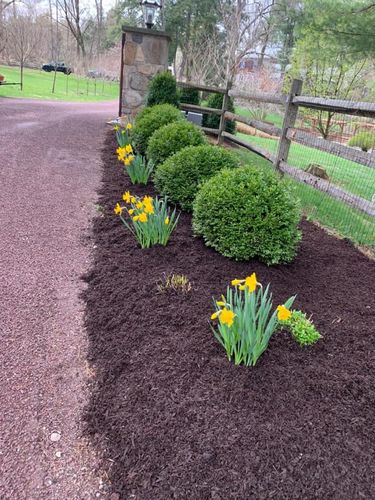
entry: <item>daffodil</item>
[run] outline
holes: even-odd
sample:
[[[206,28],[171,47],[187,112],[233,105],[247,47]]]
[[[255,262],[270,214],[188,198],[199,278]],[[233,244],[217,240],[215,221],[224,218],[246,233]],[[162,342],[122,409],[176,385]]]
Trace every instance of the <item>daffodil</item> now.
[[[232,286],[238,286],[241,291],[243,291],[247,289],[250,293],[253,293],[256,289],[257,285],[261,285],[257,282],[256,274],[252,272],[252,274],[244,279],[240,280],[241,279],[233,279],[231,282]]]
[[[115,214],[117,215],[121,215],[123,210],[123,208],[119,205],[121,204],[117,203],[114,209]]]
[[[279,321],[287,321],[292,315],[291,311],[288,309],[283,305],[279,305],[277,308],[277,316]]]
[[[224,307],[224,308],[216,312],[211,315],[211,320],[213,320],[219,318],[220,322],[229,326],[230,328],[233,324],[235,316],[234,312],[226,307]],[[226,303],[222,302],[217,302],[218,306],[220,304],[226,305]]]
[[[133,214],[135,210],[133,209],[129,209],[128,211],[129,215],[133,215]]]
[[[139,216],[139,221],[143,223],[147,222],[148,218],[146,213],[144,212],[142,212]]]
[[[167,216],[165,219],[164,223],[166,224],[164,225],[169,225],[170,221],[170,218]]]
[[[118,131],[120,127],[117,125],[116,124],[113,128],[114,131]]]
[[[243,280],[237,279],[233,279],[231,282],[232,286],[237,286],[241,284]]]
[[[133,202],[134,197],[131,195],[129,191],[126,191],[123,195],[123,199],[127,204],[128,202],[128,204]]]
[[[126,154],[127,153],[133,153],[133,149],[131,144],[127,144],[125,147]]]
[[[131,162],[129,158],[125,158],[123,161],[125,166],[129,166]]]
[[[151,205],[147,205],[145,206],[144,207],[144,212],[147,214],[154,214],[154,207]]]
[[[143,208],[143,203],[140,201],[139,200],[136,204],[136,208],[139,209]]]
[[[132,128],[132,124],[130,123],[128,123],[126,127],[128,129],[126,130],[131,130]]]

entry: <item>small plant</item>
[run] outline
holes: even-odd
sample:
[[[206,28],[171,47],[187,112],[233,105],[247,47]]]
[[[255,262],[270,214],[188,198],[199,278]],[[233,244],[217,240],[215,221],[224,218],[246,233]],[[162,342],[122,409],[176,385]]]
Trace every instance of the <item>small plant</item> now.
[[[362,149],[362,151],[366,152],[370,150],[375,148],[375,133],[370,131],[360,131],[354,136],[349,140],[348,145],[354,147],[358,147]]]
[[[142,110],[138,115],[132,133],[132,142],[136,151],[144,156],[150,139],[154,132],[163,126],[171,123],[184,120],[184,118],[180,110],[169,104],[164,104],[162,105],[158,105]]]
[[[203,114],[203,120],[202,125],[205,127],[217,129],[219,128],[220,120],[220,116],[211,114]],[[221,94],[211,94],[207,101],[207,107],[218,109],[222,109],[224,96]],[[230,133],[234,134],[236,127],[235,121],[226,120],[226,125],[225,130]],[[234,113],[235,111],[234,103],[232,98],[229,98],[228,105],[228,111]]]
[[[290,308],[295,300],[295,296],[290,297],[285,303],[273,310],[272,297],[269,284],[265,289],[257,280],[256,274],[254,273],[243,280],[235,279],[231,282],[232,287],[228,286],[226,296],[222,296],[220,302],[214,299],[215,311],[211,316],[211,320],[218,320],[217,326],[212,328],[216,338],[225,350],[229,361],[233,360],[236,365],[255,366],[259,358],[267,348],[272,335],[281,325],[291,317]]]
[[[290,317],[285,321],[285,325],[289,330],[292,336],[297,343],[301,346],[307,346],[311,345],[315,343],[322,338],[321,334],[317,331],[311,320],[306,317],[306,314],[301,311],[293,310]]]
[[[238,260],[247,260],[258,257],[268,265],[291,261],[296,253],[297,244],[301,237],[298,225],[300,218],[300,211],[294,196],[290,193],[286,185],[280,181],[274,173],[264,171],[251,166],[232,169],[224,169],[204,183],[196,195],[193,207],[193,227],[196,235],[202,235],[207,245],[214,248],[223,255]]]
[[[207,141],[201,129],[186,120],[185,120],[163,126],[154,133],[151,138],[147,150],[147,157],[152,160],[157,164],[164,162],[168,157],[188,146],[196,146],[207,143]]]
[[[173,292],[185,294],[191,291],[192,287],[190,282],[187,276],[183,275],[173,274],[164,274],[163,279],[158,283],[157,288],[159,292],[164,293],[168,291],[173,291]]]
[[[196,194],[201,184],[223,168],[234,168],[239,166],[239,158],[232,152],[220,147],[209,145],[202,145],[198,146],[190,146],[183,149],[170,157],[163,163],[158,166],[155,172],[154,179],[156,188],[171,201],[178,204],[185,210],[191,211]]]
[[[129,230],[140,244],[141,248],[148,248],[154,245],[159,244],[166,246],[169,240],[171,235],[177,224],[179,216],[176,214],[176,210],[170,211],[167,205],[166,199],[153,198],[145,195],[142,199],[132,195],[128,191],[123,194],[123,200],[127,206],[123,206],[117,203],[114,209],[115,214],[118,215],[123,223]]]
[[[147,185],[149,178],[152,173],[154,169],[154,164],[151,160],[147,161],[143,156],[137,154],[132,161],[125,169],[129,176],[131,180],[132,184],[142,184]]]
[[[267,116],[267,112],[264,109],[260,108],[254,108],[252,109],[248,109],[249,113],[251,119],[262,121],[266,121]]]
[[[133,127],[131,123],[129,121],[126,126],[127,127],[120,127],[119,125],[115,125],[114,128],[115,133],[116,131],[116,139],[119,147],[122,148],[126,146],[131,143],[131,131]]]
[[[178,93],[177,89],[176,80],[172,74],[168,71],[164,71],[157,74],[153,77],[149,85],[147,100],[147,106],[153,106],[159,104],[169,104],[173,105],[177,107],[179,104]]]

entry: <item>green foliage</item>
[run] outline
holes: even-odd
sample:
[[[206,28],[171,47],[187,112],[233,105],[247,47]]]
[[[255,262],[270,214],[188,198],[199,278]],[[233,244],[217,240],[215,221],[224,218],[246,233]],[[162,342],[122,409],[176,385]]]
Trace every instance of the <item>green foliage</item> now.
[[[137,154],[134,158],[129,165],[124,167],[125,172],[129,175],[132,184],[142,184],[147,185],[149,178],[152,173],[154,169],[154,164],[152,161],[148,161],[141,155]]]
[[[147,105],[152,106],[160,104],[170,104],[175,106],[179,105],[178,93],[176,84],[176,80],[174,76],[168,71],[164,71],[157,74],[153,77],[149,85],[147,99]]]
[[[289,329],[295,341],[301,346],[306,346],[311,345],[315,343],[322,338],[321,334],[317,331],[311,320],[309,320],[303,312],[297,310],[293,310],[290,318],[285,322],[285,326]]]
[[[229,170],[223,170],[207,181],[201,188],[196,197],[193,207],[193,227],[196,234],[203,236],[207,245],[212,247],[225,256],[240,260],[248,260],[254,258],[258,258],[269,265],[285,262],[289,262],[295,257],[297,244],[301,237],[300,232],[297,227],[300,220],[300,213],[297,203],[287,188],[277,177],[273,172],[267,172],[250,166]]]
[[[133,144],[135,148],[139,153],[145,155],[149,140],[156,130],[165,125],[185,119],[179,110],[170,104],[161,104],[163,105],[158,105],[148,108],[146,108],[139,113],[136,120],[132,135]]]
[[[172,123],[157,130],[151,137],[147,151],[147,157],[157,164],[164,162],[168,157],[188,146],[200,145],[206,143],[206,139],[202,131],[198,127],[184,120],[176,123]]]
[[[215,336],[226,352],[229,361],[233,359],[236,365],[243,364],[247,366],[255,366],[259,358],[267,348],[271,337],[280,325],[277,309],[273,310],[272,295],[268,286],[264,289],[261,285],[256,289],[256,273],[242,281],[249,282],[250,286],[243,285],[235,288],[227,287],[226,296],[222,296],[220,301],[214,301],[215,307],[215,312],[210,319],[218,319],[218,324],[213,330]],[[288,310],[293,304],[295,297],[290,297],[283,306]]]
[[[200,95],[198,90],[193,88],[181,88],[180,91],[179,99],[181,103],[186,103],[195,105],[199,105],[200,103]]]
[[[348,145],[354,147],[358,147],[362,149],[362,150],[366,152],[371,149],[375,149],[375,133],[370,131],[360,131],[354,136],[349,140]]]
[[[239,160],[237,156],[226,149],[220,147],[209,145],[200,145],[187,147],[179,151],[157,167],[154,178],[156,188],[171,201],[180,205],[183,209],[191,211],[194,199],[200,185],[224,167],[231,168],[239,166]]]
[[[116,140],[118,144],[119,148],[123,148],[128,145],[131,144],[131,133],[132,125],[129,123],[127,127],[122,127],[118,125],[117,124],[114,128],[115,132]]]
[[[219,128],[220,120],[220,116],[211,114],[203,114],[203,121],[202,125],[205,127],[217,129]],[[220,94],[211,94],[207,101],[207,107],[218,109],[222,109],[224,95]],[[228,132],[233,134],[235,131],[235,122],[227,120],[225,130]],[[233,112],[234,114],[235,110],[233,100],[232,98],[229,98],[228,105],[228,111]]]
[[[122,196],[126,206],[117,203],[114,211],[119,217],[122,222],[140,244],[141,248],[148,248],[158,244],[166,246],[172,233],[176,226],[179,218],[175,209],[171,212],[168,207],[166,199],[153,198],[149,196],[144,196],[143,199],[133,196],[128,191]]]

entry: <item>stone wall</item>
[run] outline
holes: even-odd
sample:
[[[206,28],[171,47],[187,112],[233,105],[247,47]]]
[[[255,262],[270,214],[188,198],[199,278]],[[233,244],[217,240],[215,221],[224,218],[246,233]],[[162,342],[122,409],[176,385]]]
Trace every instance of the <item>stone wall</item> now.
[[[124,39],[122,59],[123,65],[122,69],[121,110],[121,115],[135,115],[144,105],[149,82],[155,74],[168,68],[168,54],[169,36],[163,32],[130,27],[123,27]]]

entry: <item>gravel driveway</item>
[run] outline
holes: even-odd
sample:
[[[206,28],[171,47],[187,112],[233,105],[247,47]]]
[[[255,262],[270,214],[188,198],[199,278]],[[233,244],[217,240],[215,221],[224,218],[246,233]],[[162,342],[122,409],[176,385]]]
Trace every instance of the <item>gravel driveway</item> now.
[[[82,499],[103,497],[101,483],[94,453],[80,436],[80,412],[86,401],[85,384],[90,375],[86,363],[86,336],[83,326],[83,305],[78,298],[83,284],[78,277],[88,269],[90,262],[90,246],[85,239],[90,227],[90,219],[95,211],[96,190],[100,181],[100,149],[106,128],[105,121],[116,115],[116,103],[77,104],[0,98],[0,276],[1,296],[0,319],[1,342],[0,357],[0,499]]]

